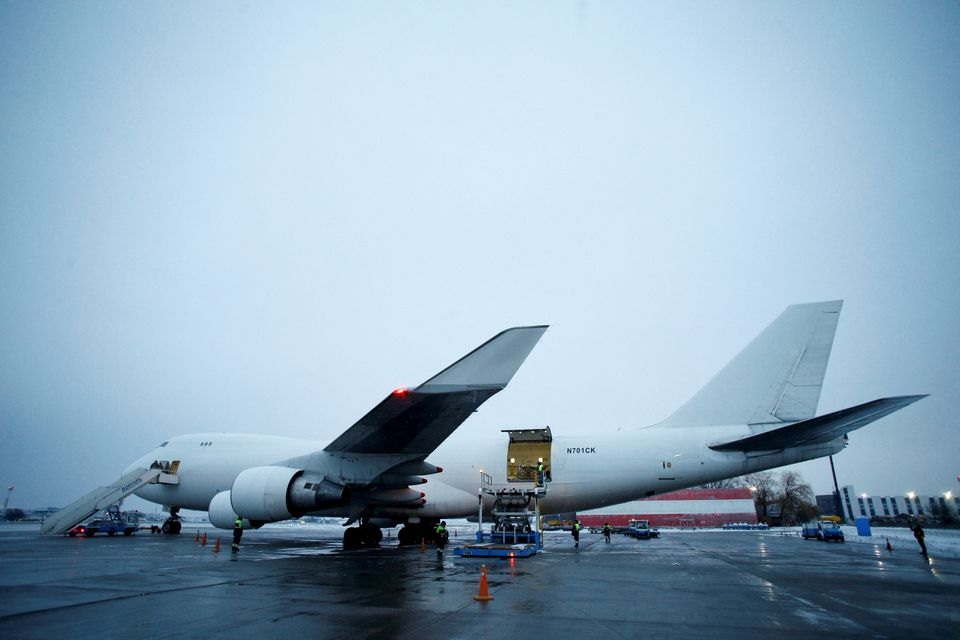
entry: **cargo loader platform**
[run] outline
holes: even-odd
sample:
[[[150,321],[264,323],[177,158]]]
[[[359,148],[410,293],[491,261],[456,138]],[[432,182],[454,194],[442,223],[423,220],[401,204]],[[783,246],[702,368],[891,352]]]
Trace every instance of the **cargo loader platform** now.
[[[502,489],[492,494],[496,496],[492,511],[494,522],[489,533],[483,531],[482,510],[478,517],[480,522],[476,537],[476,542],[455,548],[455,555],[468,558],[473,557],[487,558],[491,557],[514,558],[531,556],[536,554],[542,546],[541,533],[538,529],[539,519],[539,499],[546,490],[542,488],[537,487],[530,489]],[[531,527],[531,518],[534,522]]]
[[[493,543],[475,543],[459,547],[454,549],[455,555],[462,557],[500,557],[505,558],[528,557],[534,555],[538,552],[538,545],[531,543],[503,544]]]

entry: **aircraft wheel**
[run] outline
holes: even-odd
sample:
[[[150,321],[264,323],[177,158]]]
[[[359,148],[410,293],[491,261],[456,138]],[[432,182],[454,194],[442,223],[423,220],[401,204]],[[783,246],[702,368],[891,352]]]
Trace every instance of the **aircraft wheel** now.
[[[351,527],[344,530],[343,544],[344,549],[354,549],[362,547],[363,541],[361,531],[359,527]]]
[[[382,532],[380,528],[370,524],[361,525],[361,538],[363,546],[372,547],[378,547],[383,537]]]
[[[419,540],[416,532],[416,528],[410,525],[406,525],[398,531],[398,541],[400,545],[409,545],[416,544]]]
[[[168,520],[163,523],[161,529],[162,533],[167,534],[175,535],[180,533],[182,526],[181,522],[173,520]]]

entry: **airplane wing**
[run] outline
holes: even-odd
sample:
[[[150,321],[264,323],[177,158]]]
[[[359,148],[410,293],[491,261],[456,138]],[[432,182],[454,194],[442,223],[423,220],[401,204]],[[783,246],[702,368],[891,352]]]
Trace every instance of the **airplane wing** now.
[[[739,451],[743,452],[772,451],[795,447],[828,442],[849,432],[860,428],[913,403],[927,396],[925,395],[913,395],[880,399],[860,405],[774,429],[729,442],[711,445],[710,448],[717,451]]]
[[[508,328],[420,385],[411,389],[397,389],[326,447],[325,452],[343,454],[401,454],[408,460],[423,459],[433,451],[484,402],[505,387],[546,330],[546,325]]]
[[[421,476],[439,473],[442,469],[426,462],[426,458],[483,403],[506,386],[546,330],[546,325],[511,328],[498,334],[459,360],[415,388],[395,390],[364,416],[323,449],[265,466],[251,467],[240,472],[229,491],[221,491],[211,500],[208,512],[215,526],[228,529],[240,513],[252,523],[282,520],[298,514],[348,507],[349,523],[380,509],[423,507],[425,493],[409,488],[427,481]]]

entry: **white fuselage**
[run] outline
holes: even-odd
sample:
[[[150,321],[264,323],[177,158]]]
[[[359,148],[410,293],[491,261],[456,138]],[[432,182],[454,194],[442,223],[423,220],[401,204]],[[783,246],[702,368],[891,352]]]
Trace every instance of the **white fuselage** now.
[[[578,511],[613,505],[700,484],[837,453],[844,447],[842,439],[819,445],[759,454],[714,451],[707,445],[750,434],[748,427],[740,426],[680,428],[651,426],[646,428],[575,437],[555,436],[549,449],[547,493],[541,502],[541,512],[550,513]],[[323,448],[324,442],[261,435],[208,433],[175,437],[133,463],[129,468],[148,467],[154,460],[179,461],[177,485],[150,484],[137,491],[137,496],[161,504],[205,511],[214,495],[231,489],[238,473],[252,467],[280,464]],[[418,508],[388,508],[381,513],[398,518],[416,517],[453,518],[476,514],[482,472],[493,479],[488,489],[530,488],[531,484],[507,481],[508,438],[500,433],[487,438],[452,436],[427,459],[445,470],[441,474],[428,476],[426,483],[414,487],[425,493],[426,503]],[[326,515],[349,516],[347,508],[317,512]],[[492,508],[493,496],[485,495],[485,508]]]

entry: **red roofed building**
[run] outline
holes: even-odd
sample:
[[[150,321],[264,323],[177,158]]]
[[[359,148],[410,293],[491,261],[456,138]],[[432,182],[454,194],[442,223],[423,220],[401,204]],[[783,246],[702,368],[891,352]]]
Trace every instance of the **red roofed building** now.
[[[750,488],[725,488],[721,489],[685,489],[640,500],[578,513],[578,517],[582,525],[590,527],[600,527],[606,522],[613,526],[626,526],[631,519],[646,519],[654,527],[718,527],[726,523],[745,523],[754,524],[758,522],[752,494]]]

